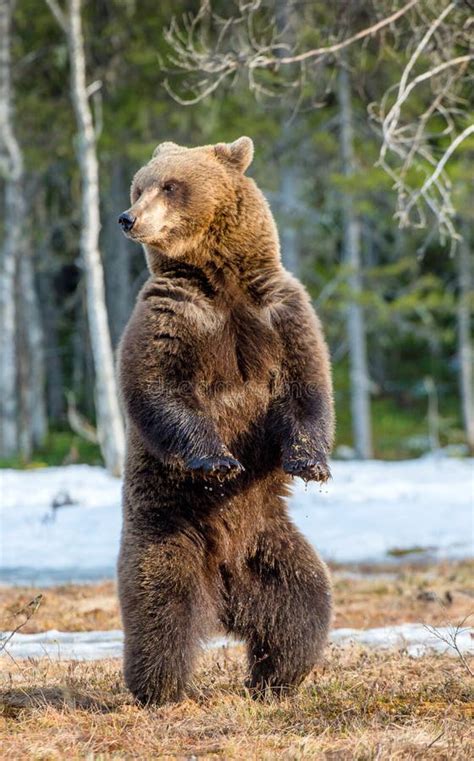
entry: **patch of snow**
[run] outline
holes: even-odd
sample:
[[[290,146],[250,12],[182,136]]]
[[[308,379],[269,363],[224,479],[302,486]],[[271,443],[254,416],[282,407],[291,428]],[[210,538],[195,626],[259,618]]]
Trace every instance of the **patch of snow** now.
[[[474,460],[431,457],[425,457],[414,460],[391,462],[378,461],[356,462],[333,461],[332,465],[333,479],[328,485],[308,484],[308,488],[297,478],[291,503],[292,518],[300,529],[320,551],[324,558],[340,562],[358,562],[387,560],[392,549],[426,548],[431,556],[436,558],[469,556],[473,552],[474,530]]]
[[[55,660],[96,660],[104,658],[121,657],[123,649],[123,634],[121,630],[82,632],[62,632],[55,630],[31,634],[15,633],[11,640],[5,645],[4,651],[0,651],[1,655],[8,657],[8,653],[16,659],[31,658],[47,658]],[[9,633],[4,633],[0,636],[4,641],[8,638]]]
[[[375,649],[394,649],[401,650],[413,657],[418,657],[431,652],[456,655],[455,645],[461,653],[474,654],[474,630],[468,627],[456,631],[454,627],[449,626],[441,627],[431,627],[418,623],[406,623],[404,624],[368,629],[360,629],[342,628],[333,630],[331,634],[331,641],[338,645],[359,644]]]
[[[121,657],[123,650],[123,635],[121,630],[86,632],[62,632],[51,630],[47,632],[32,634],[16,633],[8,643],[2,654],[5,658],[10,654],[14,659],[46,657],[59,660],[97,660],[103,658]],[[331,642],[339,646],[357,644],[376,649],[394,649],[402,651],[413,657],[418,657],[431,652],[454,655],[455,651],[451,644],[453,640],[453,629],[449,627],[436,627],[438,636],[422,624],[413,623],[364,630],[354,629],[335,629],[331,634]],[[472,629],[464,629],[456,636],[456,645],[462,653],[474,654]],[[223,636],[209,641],[206,646],[211,648],[228,647],[238,643],[234,640]],[[4,633],[2,639],[8,638],[9,633]],[[448,642],[442,641],[441,637]]]
[[[77,465],[28,471],[8,470],[0,471],[0,499],[1,505],[0,522],[1,534],[0,557],[0,578],[4,583],[17,584],[47,585],[57,583],[91,581],[114,576],[121,524],[121,482],[108,474],[103,468],[84,465]],[[53,511],[52,504],[54,499],[60,492],[67,492],[75,503]]]
[[[290,504],[290,512],[296,524],[326,559],[341,562],[387,561],[387,553],[394,548],[430,548],[430,555],[439,558],[471,555],[473,543],[474,460],[426,457],[421,459],[398,462],[370,461],[366,462],[336,461],[332,462],[333,480],[324,486],[305,484],[296,478]],[[103,468],[83,464],[28,471],[0,470],[0,578],[4,583],[42,585],[71,582],[93,581],[114,576],[121,524],[120,500],[122,483],[107,474]],[[61,494],[68,494],[74,503],[52,510],[53,500]]]

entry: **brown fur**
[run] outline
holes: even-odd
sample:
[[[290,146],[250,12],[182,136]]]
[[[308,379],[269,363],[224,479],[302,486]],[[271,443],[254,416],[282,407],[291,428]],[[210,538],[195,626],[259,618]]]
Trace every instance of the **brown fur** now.
[[[151,276],[142,290],[120,346],[120,382],[127,423],[127,452],[124,489],[124,519],[119,566],[119,589],[125,636],[125,679],[139,701],[161,703],[180,699],[191,673],[197,646],[219,622],[248,643],[249,686],[255,693],[284,691],[298,684],[314,665],[325,643],[331,616],[330,586],[326,567],[288,518],[286,501],[292,476],[323,481],[330,477],[326,459],[333,440],[333,408],[329,359],[321,328],[302,286],[281,266],[277,233],[269,207],[254,182],[243,174],[254,153],[249,137],[230,144],[187,149],[168,142],[158,146],[151,161],[133,178],[131,214],[137,218],[129,236],[144,244]]]

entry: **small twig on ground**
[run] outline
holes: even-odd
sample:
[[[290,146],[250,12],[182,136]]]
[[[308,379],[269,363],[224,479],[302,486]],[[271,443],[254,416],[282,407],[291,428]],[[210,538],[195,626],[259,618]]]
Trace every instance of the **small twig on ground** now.
[[[426,747],[426,750],[430,749],[437,741],[443,737],[445,733],[444,730],[440,733],[440,734],[433,739]]]
[[[42,594],[38,594],[14,615],[24,615],[25,617],[23,621],[19,624],[4,638],[0,638],[0,654],[4,649],[7,654],[6,647],[15,635],[24,627],[37,611],[42,601],[43,596]]]
[[[474,614],[470,614],[463,619],[460,623],[455,626],[448,626],[449,633],[445,634],[441,632],[434,626],[424,624],[424,627],[434,636],[455,651],[464,667],[471,677],[474,677],[474,673],[459,646],[458,639],[459,635],[464,632],[470,630],[465,625],[466,621]]]

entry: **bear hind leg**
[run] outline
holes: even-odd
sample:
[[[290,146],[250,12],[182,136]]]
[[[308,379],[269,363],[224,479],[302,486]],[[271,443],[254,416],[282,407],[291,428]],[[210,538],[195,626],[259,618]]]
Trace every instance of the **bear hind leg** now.
[[[124,632],[124,677],[127,685],[139,703],[160,705],[181,700],[191,676],[196,653],[201,640],[207,632],[213,607],[208,595],[201,559],[193,550],[192,544],[185,541],[164,541],[122,552],[119,564],[119,591]]]
[[[247,684],[254,697],[264,697],[269,694],[281,696],[296,688],[311,670],[319,658],[326,642],[331,619],[331,587],[326,567],[295,527],[288,522],[260,535],[254,553],[248,558],[244,567],[223,573],[225,608],[224,622],[229,630],[246,640],[250,672]]]

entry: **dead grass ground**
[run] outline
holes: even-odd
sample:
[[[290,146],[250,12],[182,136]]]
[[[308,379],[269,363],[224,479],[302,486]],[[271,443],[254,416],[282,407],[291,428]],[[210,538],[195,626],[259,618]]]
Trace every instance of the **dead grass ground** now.
[[[311,759],[339,760],[434,759],[461,761],[474,757],[474,684],[459,658],[430,655],[416,660],[397,652],[373,652],[361,647],[341,648],[330,646],[323,661],[295,696],[278,703],[255,703],[243,689],[245,662],[242,648],[236,647],[204,653],[188,698],[178,705],[152,709],[137,708],[122,681],[120,660],[89,662],[54,662],[47,659],[14,662],[6,655],[0,659],[0,759],[55,761],[59,760],[116,761],[135,759],[239,759],[253,761]],[[348,567],[333,569],[336,608],[335,625],[362,628],[415,621],[438,625],[458,623],[474,612],[474,591],[472,587],[474,563],[460,562],[425,567],[365,568],[365,574]],[[42,590],[28,588],[0,589],[0,629],[13,629],[26,618],[20,611],[41,591],[42,603],[21,631],[114,629],[120,627],[115,587],[111,582],[94,585],[72,585]]]
[[[366,628],[408,622],[421,622],[433,625],[459,622],[474,613],[474,561],[461,561],[423,567],[404,565],[389,569],[365,567],[363,575],[356,567],[340,567],[333,569],[333,577],[335,600],[335,627]],[[22,629],[22,633],[44,631],[52,628],[64,631],[108,630],[121,628],[115,586],[111,581],[92,585],[69,585],[43,589],[31,588],[0,588],[0,630],[14,629],[23,618],[17,614],[39,593],[43,593],[41,603],[35,614]]]
[[[272,759],[361,759],[444,759],[464,761],[473,757],[474,690],[469,676],[458,659],[432,655],[415,660],[398,653],[378,653],[359,648],[342,649],[332,646],[324,659],[296,695],[281,702],[259,703],[250,699],[242,686],[245,666],[241,647],[205,652],[188,699],[178,705],[152,709],[137,708],[123,684],[118,660],[83,663],[40,661],[21,662],[18,666],[3,658],[0,731],[1,758],[16,761],[20,759],[114,761],[121,759],[236,759],[265,761]]]

